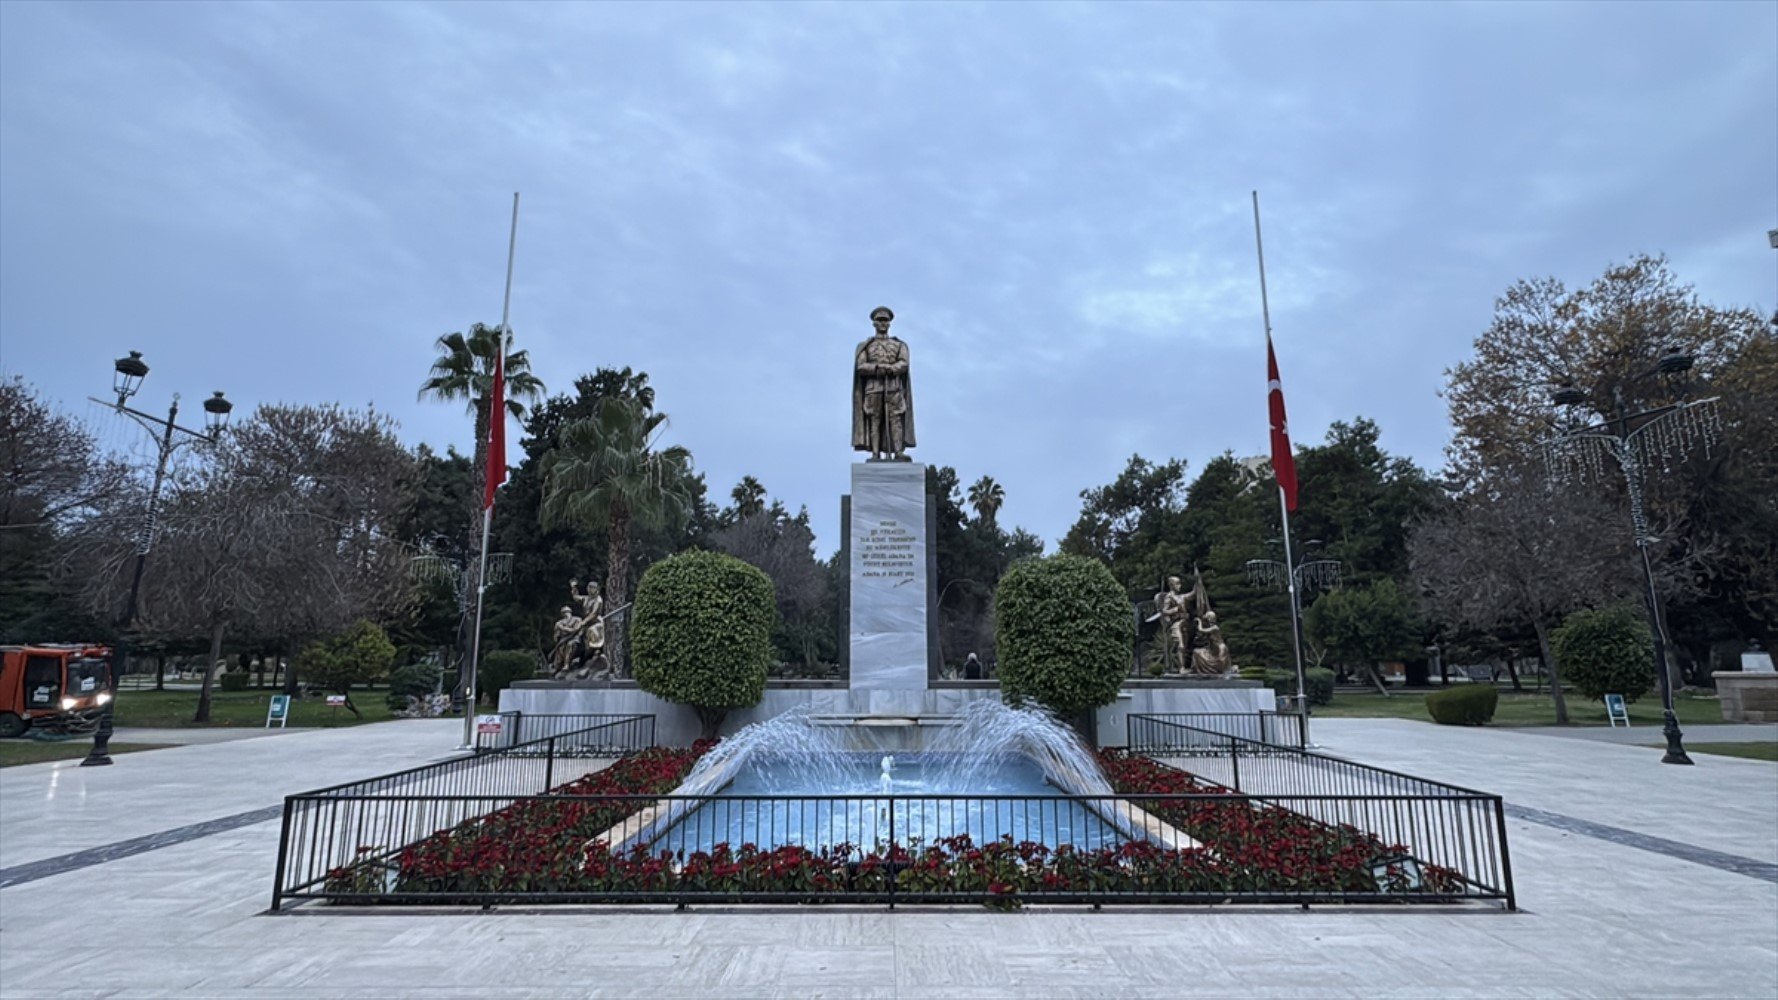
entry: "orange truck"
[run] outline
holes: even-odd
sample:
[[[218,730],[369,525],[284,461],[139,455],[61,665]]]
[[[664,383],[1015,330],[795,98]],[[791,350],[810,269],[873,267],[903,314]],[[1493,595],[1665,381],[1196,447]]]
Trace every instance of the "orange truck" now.
[[[115,688],[111,665],[112,650],[102,645],[79,644],[0,645],[0,737],[18,737],[34,725],[47,730],[63,730],[91,723],[114,695]]]

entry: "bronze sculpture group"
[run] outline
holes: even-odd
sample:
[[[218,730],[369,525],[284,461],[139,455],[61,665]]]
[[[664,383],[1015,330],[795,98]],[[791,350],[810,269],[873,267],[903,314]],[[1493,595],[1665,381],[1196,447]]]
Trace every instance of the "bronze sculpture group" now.
[[[578,580],[570,580],[570,595],[574,605],[564,605],[554,628],[554,645],[551,658],[554,669],[554,678],[559,680],[608,679],[612,673],[605,655],[605,627],[602,597],[597,583],[588,582],[583,592]]]
[[[1153,602],[1155,613],[1147,620],[1160,622],[1162,672],[1205,677],[1222,677],[1235,673],[1232,659],[1203,586],[1201,574],[1194,573],[1194,587],[1189,591],[1184,590],[1181,576],[1168,576],[1164,590],[1156,594]]]

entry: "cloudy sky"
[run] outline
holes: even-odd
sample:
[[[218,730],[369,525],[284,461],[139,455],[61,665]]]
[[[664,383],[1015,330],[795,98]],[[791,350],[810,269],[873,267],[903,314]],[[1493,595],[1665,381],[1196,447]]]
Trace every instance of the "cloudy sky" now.
[[[921,460],[999,479],[1008,493],[1002,518],[1057,540],[1078,513],[1080,489],[1110,481],[1131,453],[1190,460],[1265,451],[1264,354],[1249,191],[1261,191],[1273,318],[1295,439],[1314,443],[1333,419],[1376,418],[1389,448],[1436,467],[1450,432],[1437,390],[1514,279],[1550,274],[1578,284],[1634,252],[1663,252],[1709,302],[1774,308],[1778,263],[1765,232],[1778,224],[1778,4],[834,4],[42,4],[0,3],[0,365],[126,441],[83,396],[109,389],[111,360],[133,347],[154,367],[139,400],[153,409],[223,388],[238,403],[342,401],[394,414],[409,441],[470,446],[462,410],[414,399],[438,334],[499,319],[511,192],[523,192],[512,325],[552,388],[601,365],[649,371],[672,425],[721,499],[743,473],[813,513],[823,552],[834,548],[839,494],[848,489],[850,356],[875,305],[889,304],[912,351]]]

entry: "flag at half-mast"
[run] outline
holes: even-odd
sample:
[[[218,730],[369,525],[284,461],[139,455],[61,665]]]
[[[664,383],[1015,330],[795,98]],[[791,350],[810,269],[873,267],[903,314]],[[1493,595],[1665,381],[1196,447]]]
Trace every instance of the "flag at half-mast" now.
[[[503,329],[497,335],[496,362],[489,400],[489,437],[487,451],[487,466],[485,480],[484,511],[493,506],[496,488],[505,482],[507,472],[505,450],[505,431],[506,415],[505,410],[504,355],[506,348],[506,337]]]
[[[1276,479],[1284,495],[1287,511],[1294,511],[1297,506],[1297,479],[1292,450],[1288,434],[1287,419],[1278,366],[1269,331],[1267,338],[1268,362],[1268,403],[1270,426],[1271,460]]]

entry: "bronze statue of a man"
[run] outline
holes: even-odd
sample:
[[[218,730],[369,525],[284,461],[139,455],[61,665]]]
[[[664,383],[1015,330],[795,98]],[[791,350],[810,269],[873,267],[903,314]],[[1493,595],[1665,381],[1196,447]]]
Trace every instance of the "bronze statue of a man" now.
[[[859,344],[855,353],[852,442],[854,450],[871,452],[871,460],[908,460],[904,450],[916,444],[909,369],[909,351],[906,343],[888,333],[894,314],[888,307],[878,307],[869,314],[876,331],[875,335]]]

